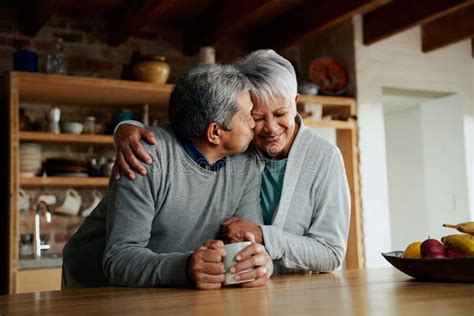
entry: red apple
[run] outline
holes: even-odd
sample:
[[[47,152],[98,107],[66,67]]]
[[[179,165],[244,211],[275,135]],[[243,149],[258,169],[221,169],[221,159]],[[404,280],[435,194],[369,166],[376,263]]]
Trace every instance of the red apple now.
[[[467,257],[467,255],[461,251],[454,249],[449,248],[445,249],[445,256],[451,258]]]
[[[444,245],[439,241],[431,238],[426,240],[421,244],[420,249],[423,258],[424,258],[429,254],[440,254],[444,256]]]
[[[431,259],[446,258],[444,254],[442,253],[429,253],[424,257],[422,258],[427,259]]]

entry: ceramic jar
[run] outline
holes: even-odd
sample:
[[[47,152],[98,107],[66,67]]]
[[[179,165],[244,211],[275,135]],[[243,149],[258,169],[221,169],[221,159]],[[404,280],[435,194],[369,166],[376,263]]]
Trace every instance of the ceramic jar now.
[[[137,79],[141,81],[156,83],[161,84],[165,84],[168,79],[170,72],[170,66],[165,62],[165,58],[161,56],[148,56],[146,59],[136,64],[133,69],[134,74]]]

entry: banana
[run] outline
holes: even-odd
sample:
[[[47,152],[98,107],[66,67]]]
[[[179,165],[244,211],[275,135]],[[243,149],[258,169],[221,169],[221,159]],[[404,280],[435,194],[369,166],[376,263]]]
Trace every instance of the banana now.
[[[474,235],[474,222],[467,222],[463,223],[460,223],[456,225],[447,224],[443,224],[443,228],[444,227],[454,228],[461,232],[469,234]]]
[[[450,235],[442,237],[441,240],[446,247],[448,248],[452,248],[456,250],[458,250],[464,253],[468,256],[474,256],[474,237],[473,235],[465,234],[452,234],[454,235]]]

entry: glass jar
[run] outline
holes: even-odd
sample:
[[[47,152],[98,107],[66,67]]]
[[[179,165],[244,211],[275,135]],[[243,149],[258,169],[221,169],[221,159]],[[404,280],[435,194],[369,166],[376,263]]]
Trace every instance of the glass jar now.
[[[85,118],[84,127],[84,134],[95,134],[96,126],[96,118],[93,116],[89,116]]]

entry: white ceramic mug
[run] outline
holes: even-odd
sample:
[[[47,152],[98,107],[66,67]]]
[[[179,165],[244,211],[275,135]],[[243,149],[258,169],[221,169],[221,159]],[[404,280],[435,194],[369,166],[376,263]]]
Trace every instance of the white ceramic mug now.
[[[225,269],[225,275],[226,279],[224,284],[229,285],[243,283],[253,281],[253,279],[249,280],[243,280],[245,281],[240,280],[238,281],[234,279],[235,274],[230,273],[230,268],[239,262],[235,260],[236,255],[242,250],[251,245],[251,241],[242,242],[223,245],[226,251],[226,255],[223,260]],[[251,268],[237,273],[239,274],[247,272],[254,270]]]
[[[93,201],[90,206],[82,211],[82,216],[85,217],[89,216],[96,207],[101,201],[103,197],[102,198],[102,194],[98,191],[94,189],[92,192],[93,200]]]
[[[71,215],[77,215],[79,211],[81,204],[81,197],[77,191],[73,189],[69,189],[66,191],[65,198],[63,204],[55,209],[56,212]]]

